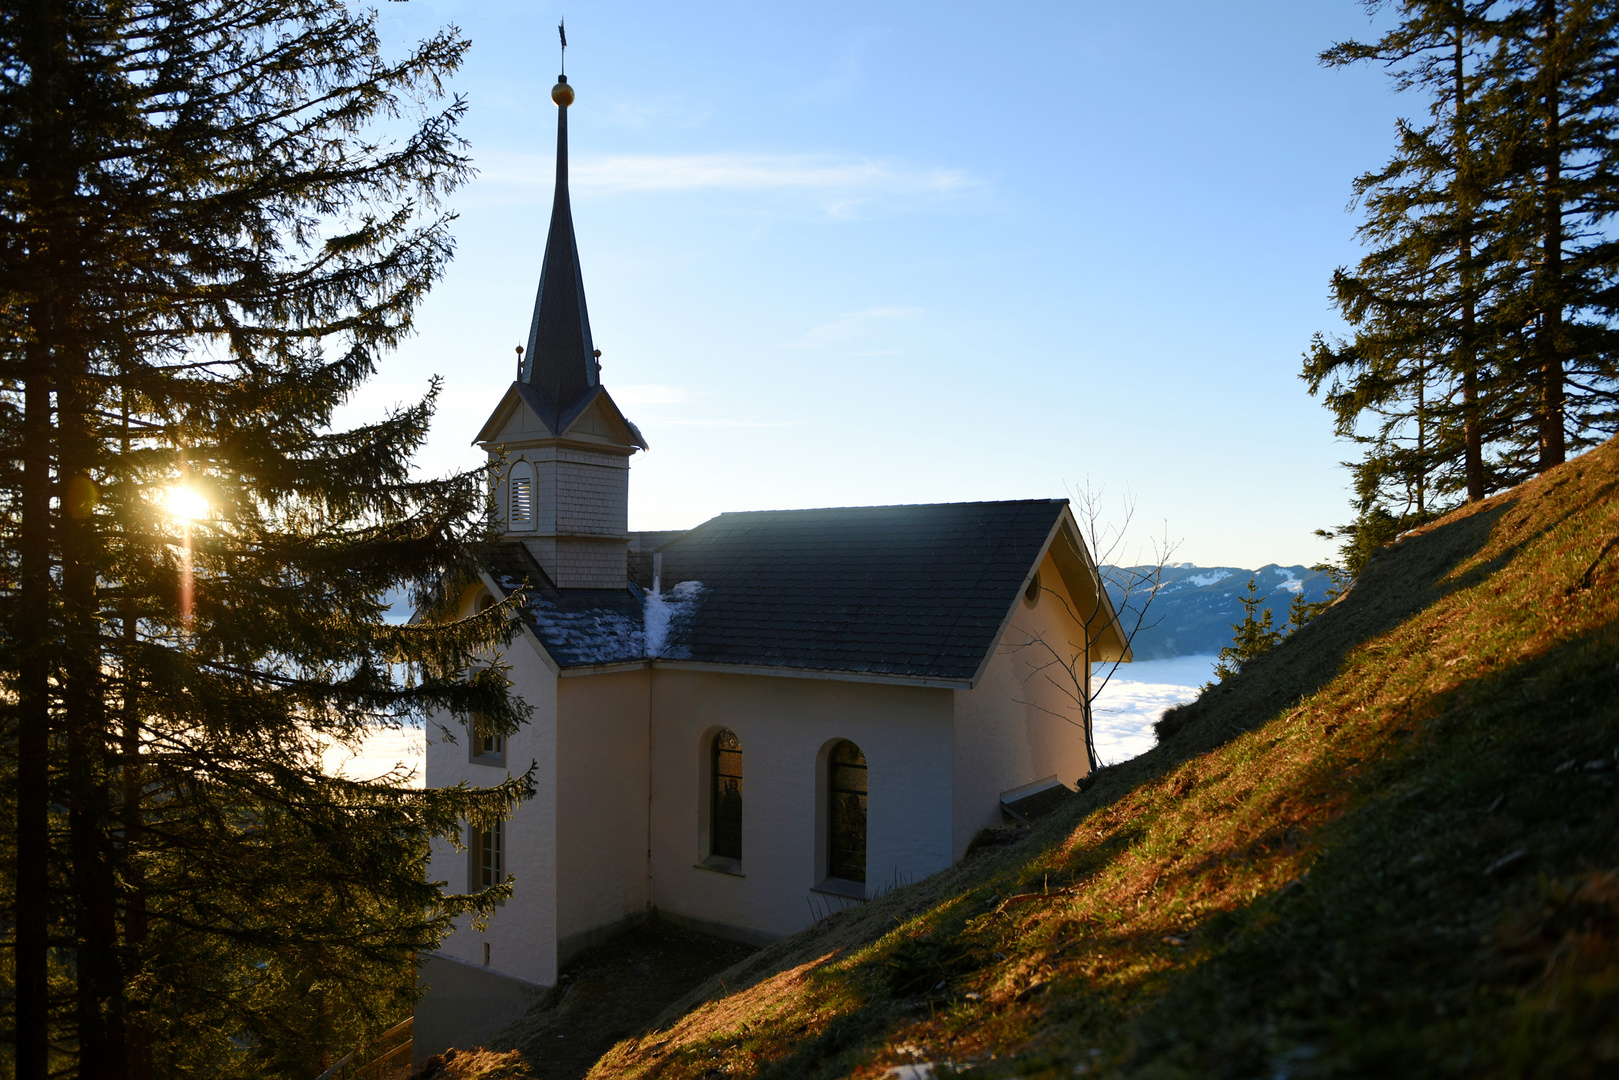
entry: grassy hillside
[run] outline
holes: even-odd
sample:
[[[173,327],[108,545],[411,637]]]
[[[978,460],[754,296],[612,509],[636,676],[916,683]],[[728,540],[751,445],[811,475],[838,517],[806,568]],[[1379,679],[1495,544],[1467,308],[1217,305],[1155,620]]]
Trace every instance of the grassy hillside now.
[[[1224,686],[1172,715],[1155,751],[1105,773],[1065,811],[1022,837],[1010,833],[947,872],[845,913],[749,959],[667,1014],[656,1031],[618,1045],[591,1073],[600,1077],[877,1077],[893,1065],[924,1061],[972,1065],[974,1076],[1599,1076],[1619,1072],[1619,832],[1614,782],[1619,726],[1619,444],[1611,443],[1545,477],[1432,525],[1381,555],[1338,605]]]

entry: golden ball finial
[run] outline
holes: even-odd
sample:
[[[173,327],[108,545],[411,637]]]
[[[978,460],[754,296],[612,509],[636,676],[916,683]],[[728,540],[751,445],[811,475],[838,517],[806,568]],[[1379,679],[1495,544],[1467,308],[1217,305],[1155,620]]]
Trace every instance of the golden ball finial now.
[[[575,95],[573,89],[567,82],[566,76],[562,75],[550,93],[554,103],[560,107],[566,108],[574,102]]]

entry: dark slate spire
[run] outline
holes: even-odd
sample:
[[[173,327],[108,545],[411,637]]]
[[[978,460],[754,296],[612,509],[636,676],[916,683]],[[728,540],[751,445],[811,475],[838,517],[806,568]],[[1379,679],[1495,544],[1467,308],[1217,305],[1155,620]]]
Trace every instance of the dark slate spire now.
[[[595,358],[571,213],[568,186],[567,112],[575,94],[563,74],[551,94],[559,108],[555,195],[547,244],[528,342],[523,361],[522,381],[535,389],[543,402],[553,411],[546,421],[554,423],[599,382],[599,365]]]

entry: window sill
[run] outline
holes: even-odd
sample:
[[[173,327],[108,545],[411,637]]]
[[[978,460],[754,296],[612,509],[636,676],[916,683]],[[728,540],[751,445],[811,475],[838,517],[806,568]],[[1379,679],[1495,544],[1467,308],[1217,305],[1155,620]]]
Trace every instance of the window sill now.
[[[505,755],[485,754],[487,755],[474,755],[469,758],[470,763],[489,767],[506,768],[506,762]]]
[[[828,878],[811,888],[812,892],[838,896],[844,898],[864,901],[867,897],[865,883],[838,878]]]
[[[742,871],[740,861],[720,856],[711,856],[698,863],[693,868],[706,870],[740,878],[747,877]]]

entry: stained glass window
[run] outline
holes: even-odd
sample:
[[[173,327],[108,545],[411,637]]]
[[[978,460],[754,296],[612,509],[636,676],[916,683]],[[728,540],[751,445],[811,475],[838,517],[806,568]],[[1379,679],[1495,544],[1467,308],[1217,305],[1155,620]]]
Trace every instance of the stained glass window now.
[[[714,736],[712,752],[711,825],[710,855],[741,860],[742,786],[742,751],[737,736],[729,730],[722,730]]]
[[[866,759],[856,744],[844,740],[834,748],[830,756],[828,770],[830,815],[828,876],[858,882],[866,881],[867,806],[868,796]]]

